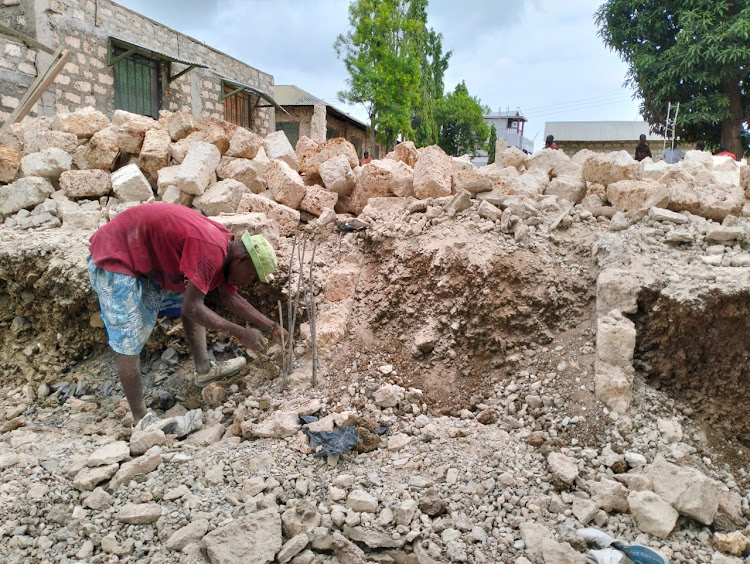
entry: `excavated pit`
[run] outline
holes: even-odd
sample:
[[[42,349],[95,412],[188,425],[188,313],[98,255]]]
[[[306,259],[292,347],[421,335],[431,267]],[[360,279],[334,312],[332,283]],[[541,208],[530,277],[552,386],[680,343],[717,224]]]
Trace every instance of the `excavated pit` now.
[[[684,413],[700,424],[713,450],[719,453],[724,461],[738,468],[746,468],[750,460],[750,413],[747,409],[748,401],[750,342],[750,292],[725,293],[718,290],[711,291],[699,299],[678,301],[656,290],[643,288],[638,297],[638,313],[633,316],[637,333],[634,365],[645,377],[648,384],[661,390],[674,400]]]
[[[350,340],[343,346],[334,371],[352,373],[376,369],[381,362],[393,366],[392,380],[396,383],[421,389],[432,408],[443,413],[455,413],[464,408],[472,408],[490,393],[496,384],[512,371],[525,368],[532,355],[566,330],[585,327],[586,332],[593,323],[594,278],[590,259],[575,252],[564,258],[549,254],[547,249],[498,244],[497,238],[455,223],[438,236],[420,237],[408,242],[396,239],[373,245],[367,252],[367,262],[359,282],[356,302],[350,324]]]

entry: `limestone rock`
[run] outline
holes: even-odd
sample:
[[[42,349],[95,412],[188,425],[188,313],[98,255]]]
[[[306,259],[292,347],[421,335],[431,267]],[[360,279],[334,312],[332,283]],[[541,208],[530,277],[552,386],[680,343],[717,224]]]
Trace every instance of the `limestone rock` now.
[[[696,469],[688,467],[681,467],[666,461],[661,455],[657,455],[653,463],[647,470],[647,475],[652,479],[655,492],[674,507],[680,514],[690,517],[706,525],[711,525],[718,510],[721,491],[718,483],[712,480]]]
[[[135,457],[142,455],[154,446],[158,446],[166,444],[167,439],[163,431],[158,429],[142,432],[135,431],[130,438],[130,454]]]
[[[490,192],[493,188],[493,182],[489,177],[481,173],[477,169],[473,170],[466,170],[453,173],[453,184],[456,194],[465,189],[473,196],[481,192]]]
[[[300,217],[300,212],[262,196],[254,194],[246,194],[241,200],[237,210],[238,213],[255,212],[264,214],[269,218],[274,220],[278,226],[280,236],[291,236],[295,234],[299,225]]]
[[[598,320],[597,341],[597,356],[595,370],[595,392],[598,398],[612,410],[622,414],[626,413],[632,399],[632,386],[634,375],[634,370],[632,364],[636,333],[634,323],[615,310],[609,315]]]
[[[578,466],[576,460],[558,452],[551,452],[547,458],[547,462],[549,469],[553,476],[555,483],[566,486],[572,485],[578,476],[579,472]]]
[[[512,167],[521,172],[524,168],[524,164],[526,160],[527,156],[522,150],[517,147],[513,146],[496,153],[495,163],[497,163],[500,168]]]
[[[745,166],[741,168],[740,180],[740,184],[743,190],[746,199],[750,199],[750,166]]]
[[[541,556],[543,543],[547,539],[554,540],[552,531],[544,525],[531,522],[524,522],[519,525],[520,533],[526,547],[527,553],[532,556]]]
[[[452,195],[451,158],[439,147],[435,145],[423,149],[419,159],[414,168],[414,180],[413,184],[415,196],[419,199],[435,198]]]
[[[346,332],[351,309],[351,304],[349,299],[341,302],[328,303],[321,307],[317,314],[317,330],[318,348],[322,357],[330,356],[333,352],[337,344],[346,336]]]
[[[571,176],[569,177],[560,177],[553,179],[545,189],[544,192],[545,195],[554,195],[560,198],[576,204],[581,202],[586,195],[587,191],[587,186],[585,180]]]
[[[549,180],[562,177],[578,179],[582,178],[582,171],[581,166],[571,161],[569,157],[562,151],[554,149],[542,149],[527,157],[524,164],[527,171],[539,169],[545,172]]]
[[[86,465],[90,467],[103,466],[121,462],[129,458],[130,454],[130,448],[128,443],[124,441],[117,441],[103,446],[93,452],[86,461]]]
[[[172,159],[179,163],[182,163],[193,144],[200,142],[212,144],[219,150],[220,154],[224,155],[228,150],[230,143],[230,136],[226,129],[219,124],[215,123],[205,123],[199,130],[192,133],[186,137],[172,144],[170,149]]]
[[[612,480],[604,479],[598,482],[589,481],[587,484],[590,490],[593,501],[603,510],[607,512],[625,512],[629,511],[628,496],[628,489],[622,484]]]
[[[281,160],[273,160],[268,168],[265,179],[275,201],[293,209],[297,209],[306,194],[307,190],[299,174],[294,170],[285,162]]]
[[[644,532],[660,538],[667,538],[674,528],[679,514],[670,504],[653,492],[647,491],[633,491],[628,496],[630,511],[639,529]]]
[[[640,180],[643,176],[643,164],[634,160],[628,152],[624,151],[605,153],[597,153],[593,155],[585,161],[582,167],[582,173],[583,177],[587,182],[601,184],[606,187],[620,180]]]
[[[274,247],[278,247],[279,229],[275,221],[262,213],[249,212],[247,213],[236,213],[225,215],[213,216],[209,217],[214,221],[221,224],[230,232],[238,236],[247,231],[252,235],[262,235],[268,239]]]
[[[263,138],[256,134],[242,127],[238,127],[233,134],[230,141],[229,147],[226,153],[228,157],[236,157],[248,159],[254,159],[263,145]]]
[[[117,516],[117,520],[123,523],[137,525],[153,523],[157,521],[161,516],[162,511],[160,505],[153,503],[138,504],[130,503],[126,503],[120,510]]]
[[[110,123],[108,118],[101,112],[91,107],[86,107],[71,113],[56,114],[52,119],[50,126],[52,130],[75,134],[79,138],[90,138],[99,131],[107,127]]]
[[[560,543],[549,537],[545,537],[542,541],[541,546],[541,553],[545,563],[568,564],[587,564],[591,561],[582,554],[578,552],[568,543]]]
[[[363,512],[370,513],[377,513],[378,502],[375,497],[362,490],[353,490],[347,497],[346,504],[347,508],[359,513]]]
[[[389,534],[359,526],[351,527],[345,524],[344,529],[344,534],[353,541],[362,543],[373,549],[382,548],[400,548],[404,546],[406,542],[405,537],[395,538]]]
[[[7,146],[0,145],[0,183],[11,183],[15,178],[20,166],[23,156],[22,152]]]
[[[163,459],[157,447],[154,448],[142,456],[131,461],[122,464],[119,469],[115,468],[116,472],[109,483],[109,489],[112,491],[116,490],[120,485],[129,483],[136,476],[148,474],[154,470],[161,464]]]
[[[113,191],[121,201],[127,202],[134,201],[142,202],[147,200],[153,196],[153,191],[148,181],[135,163],[124,167],[112,173],[111,178],[112,187]]]
[[[634,313],[638,312],[637,298],[641,288],[641,281],[629,271],[620,269],[609,269],[601,272],[597,280],[597,312],[601,315],[605,315],[614,309],[624,313]]]
[[[43,202],[55,191],[49,179],[40,177],[25,177],[17,180],[12,184],[5,186],[0,186],[0,219],[14,214],[23,209],[29,209]]]
[[[607,200],[611,203],[613,207],[619,211],[625,212],[647,208],[655,206],[660,207],[666,207],[669,203],[669,192],[661,183],[651,180],[624,180],[609,184],[606,189]]]
[[[353,265],[347,264],[343,264],[332,271],[327,280],[325,286],[325,297],[330,301],[336,302],[345,300],[354,297],[356,289],[357,280],[360,270]]]
[[[241,158],[231,158],[223,157],[216,171],[217,175],[219,179],[233,179],[243,183],[246,186],[254,193],[259,194],[265,191],[267,186],[264,178],[271,161],[258,157],[252,160]]]
[[[188,545],[192,543],[199,543],[207,533],[209,528],[209,522],[205,519],[198,519],[179,529],[172,534],[167,541],[166,545],[169,550],[180,551]]]
[[[169,134],[166,130],[157,128],[152,128],[146,131],[139,157],[139,164],[140,168],[151,176],[156,177],[159,170],[165,167],[169,164],[170,152],[170,139]]]
[[[292,170],[296,172],[300,170],[300,164],[296,154],[288,139],[283,131],[276,131],[266,136],[263,142],[263,147],[268,158],[272,160],[279,160],[285,162]]]
[[[213,185],[200,196],[194,199],[192,203],[195,208],[199,210],[205,215],[209,216],[218,215],[222,213],[236,213],[242,198],[245,194],[250,193],[250,190],[242,183],[232,179],[226,179]]]
[[[501,195],[510,194],[514,185],[520,174],[516,168],[511,166],[505,167],[498,163],[494,163],[478,169],[479,173],[489,178],[492,182],[493,190],[497,190]],[[539,177],[545,186],[549,181],[547,175],[537,169],[535,173],[531,173],[533,178],[535,174],[540,174]],[[542,187],[539,192],[534,189],[534,193],[541,193]]]
[[[60,214],[62,218],[62,227],[68,229],[80,229],[92,231],[97,229],[103,222],[103,217],[101,211],[97,210],[82,210],[75,212],[64,212]]]
[[[96,169],[88,170],[73,170],[63,172],[60,177],[60,187],[68,198],[74,199],[83,198],[96,198],[107,195],[111,192],[112,188],[110,173],[104,170]]]
[[[78,145],[78,139],[75,134],[58,131],[32,131],[25,132],[24,139],[24,154],[27,155],[43,151],[52,148],[56,148],[68,153],[73,153]]]
[[[48,178],[52,180],[58,180],[63,171],[71,170],[72,164],[72,158],[68,153],[56,148],[51,148],[44,151],[27,155],[21,159],[20,170],[21,177],[41,177]]]
[[[161,201],[163,202],[186,206],[187,207],[191,207],[195,196],[182,192],[175,186],[168,186],[161,196]]]
[[[166,121],[167,125],[167,130],[170,136],[173,141],[179,141],[195,131],[199,128],[199,123],[197,118],[188,110],[185,111],[175,112],[168,117]]]
[[[393,177],[391,171],[382,165],[381,161],[374,161],[365,165],[356,180],[354,189],[351,195],[349,210],[356,215],[362,213],[370,198],[378,198],[385,197],[390,193]]]
[[[145,137],[147,131],[156,127],[158,123],[153,118],[121,110],[115,110],[112,120],[112,125],[114,128],[117,139],[117,144],[121,151],[128,153],[136,154],[140,153]]]
[[[174,185],[181,191],[193,195],[201,195],[209,185],[212,177],[218,166],[221,159],[221,153],[215,145],[205,142],[197,142],[191,145],[184,160],[179,166],[174,178]]]
[[[354,174],[347,155],[340,154],[320,164],[318,171],[325,187],[329,190],[341,196],[349,196],[354,188],[355,182]]]
[[[77,473],[73,481],[73,486],[82,491],[92,491],[100,483],[112,477],[118,470],[120,464],[114,463],[107,466],[100,466],[92,468],[84,468]]]
[[[321,523],[322,517],[314,505],[307,501],[301,501],[294,506],[286,510],[281,516],[282,529],[284,536],[290,538],[302,533],[306,533],[309,529],[319,527]]]
[[[414,168],[420,156],[418,151],[412,141],[404,141],[396,145],[393,154],[395,159],[402,162],[410,167]]]
[[[317,216],[321,215],[325,209],[335,210],[334,209],[338,199],[338,194],[326,190],[319,186],[315,185],[307,187],[305,196],[299,205],[300,209]]]
[[[714,533],[713,542],[714,546],[719,550],[737,556],[742,556],[746,554],[750,548],[750,537],[747,536],[740,531],[735,531],[728,534],[718,533]]]
[[[283,545],[276,558],[280,564],[285,564],[305,549],[310,542],[309,536],[305,533],[301,533],[296,535],[290,539]]]
[[[295,435],[301,428],[297,412],[289,411],[275,411],[269,417],[257,424],[247,421],[243,422],[241,426],[243,438],[282,438]]]
[[[543,168],[537,168],[528,171],[514,179],[510,184],[509,193],[512,194],[525,195],[534,197],[543,193],[550,181],[548,174]]]
[[[105,170],[111,170],[120,151],[117,142],[117,135],[114,127],[110,126],[101,130],[94,134],[89,143],[84,156],[85,161],[93,168]]]
[[[310,144],[298,152],[299,156],[300,169],[306,176],[313,177],[318,177],[320,165],[333,158],[340,156],[346,157],[351,169],[358,165],[358,160],[356,150],[352,144],[344,138],[339,137],[326,140],[325,142],[318,144]]]

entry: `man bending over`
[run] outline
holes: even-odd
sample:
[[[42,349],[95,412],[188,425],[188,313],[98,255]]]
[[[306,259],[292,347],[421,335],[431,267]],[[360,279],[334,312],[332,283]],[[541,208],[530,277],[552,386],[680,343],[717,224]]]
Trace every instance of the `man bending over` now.
[[[101,313],[108,335],[110,347],[117,353],[117,372],[136,425],[147,415],[142,388],[139,356],[153,329],[158,315],[181,315],[186,338],[195,363],[194,383],[201,388],[211,382],[237,374],[246,361],[241,357],[224,362],[209,361],[206,342],[206,328],[231,334],[244,346],[254,350],[263,349],[263,339],[253,331],[224,319],[203,303],[208,291],[218,289],[221,302],[234,315],[271,334],[275,341],[283,344],[286,333],[281,326],[258,311],[237,293],[237,287],[258,280],[265,284],[278,263],[274,250],[264,236],[244,234],[238,240],[221,225],[187,207],[165,203],[151,203],[130,208],[96,231],[90,239],[89,275],[92,286],[98,295]],[[148,425],[155,423],[156,416],[149,412]]]

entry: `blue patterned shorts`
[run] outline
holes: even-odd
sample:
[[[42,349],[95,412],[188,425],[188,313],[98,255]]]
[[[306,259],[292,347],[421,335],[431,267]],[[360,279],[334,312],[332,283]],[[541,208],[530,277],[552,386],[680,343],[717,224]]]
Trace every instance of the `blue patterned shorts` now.
[[[88,257],[88,270],[91,284],[98,296],[101,314],[108,334],[110,347],[117,353],[125,355],[138,355],[147,342],[159,315],[180,316],[184,293],[162,290],[157,283],[145,278],[136,278],[128,275],[106,271],[96,267],[91,257]]]

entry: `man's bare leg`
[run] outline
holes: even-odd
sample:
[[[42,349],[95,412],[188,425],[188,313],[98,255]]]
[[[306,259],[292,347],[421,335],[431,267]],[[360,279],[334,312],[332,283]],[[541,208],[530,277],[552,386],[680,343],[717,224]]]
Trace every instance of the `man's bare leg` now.
[[[133,415],[134,425],[143,418],[147,411],[143,397],[139,358],[139,355],[127,355],[117,354],[117,370],[119,379]]]
[[[210,370],[210,361],[208,356],[206,338],[206,332],[205,327],[182,315],[182,321],[189,347],[194,360],[196,373],[203,374]]]

